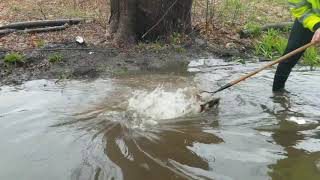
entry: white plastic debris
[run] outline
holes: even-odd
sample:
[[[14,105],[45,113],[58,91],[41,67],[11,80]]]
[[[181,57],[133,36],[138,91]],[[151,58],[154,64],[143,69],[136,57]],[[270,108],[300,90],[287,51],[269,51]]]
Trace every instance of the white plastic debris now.
[[[290,121],[294,122],[300,125],[305,124],[306,124],[306,120],[304,118],[300,117],[290,117],[289,120]]]
[[[197,59],[199,60],[194,60],[189,63],[188,67],[194,67],[201,66],[205,65],[205,59]]]
[[[83,44],[84,42],[84,41],[83,37],[79,36],[76,37],[76,42],[80,43],[78,44]]]
[[[260,131],[259,133],[264,136],[268,137],[272,137],[273,133],[272,132]]]
[[[94,53],[95,52],[90,51],[88,54],[90,55]]]
[[[311,139],[307,139],[299,141],[298,142],[298,143],[293,147],[297,149],[301,149],[312,153],[313,152],[319,152],[320,150],[320,140],[318,139],[309,138]]]

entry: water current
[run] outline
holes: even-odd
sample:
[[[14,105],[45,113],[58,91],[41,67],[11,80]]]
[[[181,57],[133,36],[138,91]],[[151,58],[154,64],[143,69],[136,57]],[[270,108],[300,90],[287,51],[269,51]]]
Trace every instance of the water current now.
[[[287,85],[287,92],[273,94],[271,90],[274,69],[270,69],[242,83],[215,95],[220,98],[220,104],[206,113],[199,113],[199,101],[194,96],[198,90],[214,90],[245,73],[260,67],[264,63],[253,63],[241,64],[214,59],[198,59],[189,64],[188,74],[180,75],[157,73],[141,75],[130,75],[112,79],[99,79],[92,81],[71,81],[40,80],[30,81],[18,86],[0,86],[0,180],[35,180],[39,179],[54,180],[84,180],[127,179],[133,180],[194,179],[245,180],[262,180],[266,179],[281,180],[320,180],[320,71],[311,71],[306,67],[297,67],[291,75]]]

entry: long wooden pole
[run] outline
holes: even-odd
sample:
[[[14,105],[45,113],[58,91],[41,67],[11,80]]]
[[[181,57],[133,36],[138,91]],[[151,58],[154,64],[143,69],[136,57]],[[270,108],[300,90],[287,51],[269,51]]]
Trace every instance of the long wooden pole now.
[[[255,71],[252,72],[237,79],[232,81],[229,83],[223,86],[217,90],[213,92],[211,92],[203,91],[209,93],[214,94],[230,87],[243,81],[252,76],[253,76],[258,73],[262,71],[267,68],[268,68],[285,60],[292,56],[297,54],[298,53],[302,52],[311,46],[312,46],[315,44],[310,42],[310,43],[307,44],[287,54],[272,62],[260,68]]]

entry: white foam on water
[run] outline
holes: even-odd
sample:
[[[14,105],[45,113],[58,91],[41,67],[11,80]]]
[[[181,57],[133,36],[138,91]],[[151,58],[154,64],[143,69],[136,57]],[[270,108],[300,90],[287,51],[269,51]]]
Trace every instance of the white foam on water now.
[[[200,109],[199,102],[197,104],[197,100],[189,95],[190,89],[186,88],[182,89],[177,89],[176,91],[170,92],[163,89],[163,87],[159,87],[151,92],[139,90],[133,92],[134,96],[129,99],[128,110],[135,112],[140,116],[147,117],[148,121],[153,123],[150,124],[155,124],[155,121],[166,119],[171,119],[181,117],[190,114],[198,113]]]
[[[310,138],[310,139],[303,140],[298,142],[294,147],[298,149],[300,149],[310,152],[319,152],[320,150],[320,139],[314,139]]]
[[[300,125],[308,123],[307,122],[304,118],[300,117],[291,117],[287,120],[293,122],[294,122]]]
[[[312,120],[306,117],[291,117],[286,120],[293,122],[294,122],[299,125],[310,124],[317,124],[318,122],[319,121]]]

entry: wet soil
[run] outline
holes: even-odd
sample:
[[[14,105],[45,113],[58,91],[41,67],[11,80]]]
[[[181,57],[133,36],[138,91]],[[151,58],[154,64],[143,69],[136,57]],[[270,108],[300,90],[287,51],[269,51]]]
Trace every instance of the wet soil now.
[[[138,74],[151,72],[161,72],[178,74],[182,73],[186,73],[186,66],[192,60],[203,57],[209,57],[220,56],[225,57],[242,56],[241,52],[236,49],[225,49],[206,44],[206,42],[200,39],[196,39],[195,41],[182,45],[177,46],[173,45],[168,45],[158,48],[151,48],[147,45],[143,47],[134,47],[129,49],[109,47],[102,47],[91,45],[82,45],[75,42],[69,42],[49,44],[42,48],[37,48],[20,51],[27,59],[22,63],[13,63],[9,64],[4,62],[4,57],[11,50],[7,49],[0,49],[0,85],[16,84],[20,84],[25,81],[37,79],[56,79],[59,81],[65,79],[90,79],[119,76],[126,74]],[[62,56],[63,60],[56,62],[50,62],[49,57],[53,54],[58,54]]]

